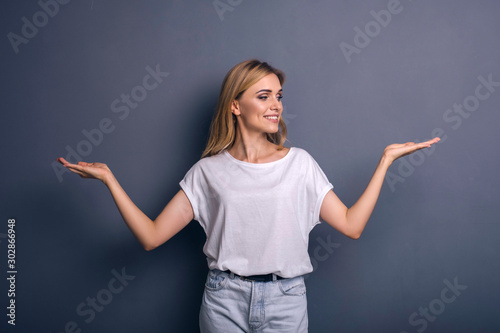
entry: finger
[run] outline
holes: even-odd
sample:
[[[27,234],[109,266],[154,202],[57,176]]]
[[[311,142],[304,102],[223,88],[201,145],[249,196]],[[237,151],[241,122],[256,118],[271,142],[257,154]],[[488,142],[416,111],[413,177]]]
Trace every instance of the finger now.
[[[83,166],[70,164],[65,167],[72,171],[77,171],[81,173],[86,173],[85,167]]]
[[[69,162],[62,157],[58,157],[60,158],[57,158],[57,161],[62,164],[65,165],[65,164],[69,164]]]
[[[397,145],[403,146],[407,146],[415,144],[415,142],[406,142],[404,143],[399,144]]]
[[[418,144],[408,145],[408,147],[405,143],[405,146],[400,149],[398,154],[398,158],[401,157],[414,153],[416,151],[427,147],[426,145]]]
[[[61,157],[57,159],[58,162],[62,164],[63,164],[64,167],[72,166],[76,166],[76,164],[73,164],[64,159],[64,158]]]
[[[399,144],[393,144],[389,146],[388,147],[388,148],[397,150],[410,151],[411,151],[416,148],[415,147],[416,144],[413,142],[405,142],[407,143]]]
[[[78,170],[71,167],[68,167],[68,171],[69,170],[74,173],[80,175],[81,177],[85,177],[85,173],[82,172]]]
[[[420,150],[421,149],[431,147],[431,145],[435,143],[440,141],[440,139],[441,138],[437,137],[430,140],[416,144],[413,145],[415,146],[410,148],[412,148],[412,151]]]
[[[410,152],[413,152],[421,149],[431,147],[429,146],[431,145],[426,142],[421,142],[423,143],[414,144],[414,145],[410,147]]]
[[[427,141],[429,144],[433,144],[439,142],[441,139],[438,137],[436,137],[432,139]]]
[[[431,144],[427,142],[421,142],[423,143],[419,143],[415,145],[415,146],[419,148],[419,149],[427,147],[430,147]]]
[[[424,144],[430,147],[431,145],[440,141],[440,139],[441,138],[437,137],[435,138],[434,138],[430,140],[420,143],[420,144]]]
[[[392,144],[388,146],[386,147],[388,148],[392,148],[390,149],[394,148],[397,149],[395,148],[400,148],[405,146],[405,144],[395,143],[393,144]]]
[[[89,177],[85,174],[81,172],[73,170],[74,173],[79,175],[81,178],[87,178]]]

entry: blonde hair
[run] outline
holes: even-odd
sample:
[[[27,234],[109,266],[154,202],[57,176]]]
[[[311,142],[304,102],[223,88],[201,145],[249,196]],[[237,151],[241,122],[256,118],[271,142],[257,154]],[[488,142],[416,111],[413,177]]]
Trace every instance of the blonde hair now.
[[[264,77],[270,74],[275,74],[278,78],[282,86],[285,80],[285,76],[283,72],[271,66],[267,62],[262,62],[256,59],[250,59],[242,62],[234,66],[226,75],[222,83],[218,101],[211,125],[209,138],[205,149],[201,157],[202,158],[218,154],[222,150],[230,148],[234,143],[236,135],[236,125],[234,116],[231,111],[232,102],[239,99],[244,92],[250,87]],[[279,122],[279,130],[275,133],[267,133],[267,140],[278,145],[278,150],[283,149],[283,145],[286,140],[287,128],[281,116]]]

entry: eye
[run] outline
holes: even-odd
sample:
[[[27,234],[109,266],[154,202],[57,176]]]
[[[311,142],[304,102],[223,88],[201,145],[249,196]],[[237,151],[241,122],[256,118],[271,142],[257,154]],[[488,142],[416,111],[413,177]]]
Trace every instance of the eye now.
[[[262,95],[258,97],[260,100],[264,100],[264,101],[268,99],[270,97],[267,95]],[[278,101],[281,101],[283,97],[283,95],[278,95],[277,98]]]

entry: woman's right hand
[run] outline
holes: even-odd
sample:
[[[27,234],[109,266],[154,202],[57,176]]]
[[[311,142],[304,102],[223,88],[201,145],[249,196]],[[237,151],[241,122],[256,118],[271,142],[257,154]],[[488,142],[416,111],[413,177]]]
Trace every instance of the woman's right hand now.
[[[127,195],[105,163],[95,163],[79,162],[73,165],[61,157],[56,160],[69,170],[83,178],[92,178],[101,180],[108,188],[125,222],[135,236],[146,250],[151,250],[166,242],[186,226],[194,217],[194,213],[189,199],[182,189],[172,198],[158,217],[153,221],[138,208]]]
[[[83,178],[92,178],[100,180],[106,184],[112,175],[111,171],[106,164],[102,163],[96,163],[78,162],[78,164],[74,164],[70,163],[66,160],[61,157],[56,160],[60,163],[70,171],[79,175]]]

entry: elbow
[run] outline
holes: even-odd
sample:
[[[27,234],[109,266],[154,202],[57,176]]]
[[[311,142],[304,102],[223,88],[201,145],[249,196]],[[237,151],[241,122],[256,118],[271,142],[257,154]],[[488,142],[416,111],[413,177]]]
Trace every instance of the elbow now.
[[[157,244],[153,243],[142,243],[143,248],[147,251],[148,251],[148,252],[153,250],[157,248],[158,246]]]
[[[139,239],[140,242],[143,248],[148,252],[153,250],[160,246],[162,244],[159,239],[156,233],[157,232],[153,232],[149,235]]]
[[[160,239],[157,237],[152,237],[154,238],[149,241],[141,242],[141,244],[146,251],[151,251],[159,247],[171,238],[165,239]]]
[[[346,236],[350,238],[350,239],[357,240],[361,237],[362,231],[362,230],[358,231],[351,231],[351,232],[346,234]]]
[[[360,238],[361,234],[362,233],[358,233],[354,234],[348,235],[348,237],[354,240],[358,240]]]
[[[356,240],[358,240],[361,236],[364,230],[364,226],[351,226],[345,229],[346,233],[344,234],[351,239]]]

